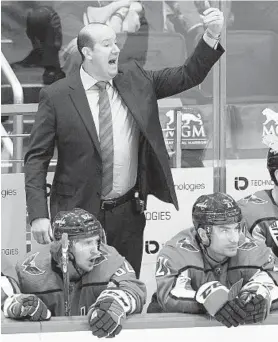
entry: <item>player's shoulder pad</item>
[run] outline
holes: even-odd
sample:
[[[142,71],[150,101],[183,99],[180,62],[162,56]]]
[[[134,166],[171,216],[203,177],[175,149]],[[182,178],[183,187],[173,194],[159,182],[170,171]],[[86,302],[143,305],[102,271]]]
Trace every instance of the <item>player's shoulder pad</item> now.
[[[181,263],[184,268],[184,263],[193,264],[196,266],[202,266],[203,262],[202,253],[196,239],[196,232],[194,227],[181,231],[165,244],[160,253],[160,255],[167,257],[171,260],[176,263]]]
[[[238,249],[240,251],[249,252],[257,248],[258,248],[259,245],[257,241],[254,239],[253,239],[249,234],[245,236],[243,234],[240,238]]]
[[[50,245],[44,245],[46,246],[42,246],[40,250],[35,252],[30,252],[21,260],[17,262],[16,267],[19,271],[32,276],[38,276],[46,273],[46,271],[50,266],[51,262]]]
[[[165,246],[170,246],[175,247],[187,252],[192,253],[196,253],[200,252],[200,249],[196,239],[196,232],[194,228],[190,228],[190,229],[183,230],[176,235],[170,240],[167,242]]]
[[[239,266],[246,266],[250,265],[254,266],[261,267],[267,263],[269,259],[269,257],[271,253],[271,248],[268,247],[263,243],[254,240],[249,234],[242,239],[241,238],[239,244],[238,251],[237,255],[234,260],[238,267]]]

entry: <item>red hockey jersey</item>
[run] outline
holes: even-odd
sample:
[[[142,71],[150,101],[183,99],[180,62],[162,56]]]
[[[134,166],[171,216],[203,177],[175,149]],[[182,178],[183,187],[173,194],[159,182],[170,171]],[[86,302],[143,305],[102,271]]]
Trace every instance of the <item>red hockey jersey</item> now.
[[[255,277],[269,286],[272,294],[272,308],[278,308],[278,269],[275,268],[275,258],[271,250],[263,244],[258,244],[250,237],[241,236],[237,255],[219,264],[212,268],[207,260],[203,251],[196,239],[196,232],[194,228],[182,231],[165,244],[158,257],[156,270],[157,294],[158,301],[164,312],[205,313],[204,307],[195,300],[196,291],[204,284],[208,282],[217,280],[228,288],[243,278],[243,287],[253,277]]]
[[[135,272],[128,262],[112,247],[106,245],[102,245],[102,254],[92,271],[86,274],[81,278],[70,279],[70,293],[71,315],[86,315],[89,307],[92,305],[103,291],[110,288],[124,290],[132,299],[130,313],[140,313],[146,300],[146,287],[140,280],[136,279]],[[61,271],[51,257],[49,245],[45,245],[41,252],[29,253],[23,262],[18,262],[16,266],[16,274],[17,280],[21,293],[31,294],[36,294],[46,305],[51,312],[53,316],[62,316],[65,314],[64,309],[64,301],[63,278]],[[6,270],[4,276],[9,276],[10,272],[14,280],[14,269]]]

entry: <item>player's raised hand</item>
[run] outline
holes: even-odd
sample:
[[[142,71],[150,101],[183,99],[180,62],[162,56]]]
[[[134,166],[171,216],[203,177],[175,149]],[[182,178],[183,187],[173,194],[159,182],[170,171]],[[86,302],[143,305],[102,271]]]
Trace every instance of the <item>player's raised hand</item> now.
[[[222,12],[217,8],[210,7],[209,1],[204,1],[206,10],[204,10],[203,15],[200,15],[203,21],[204,26],[205,26],[211,35],[215,37],[219,36],[223,28],[224,22],[224,17],[223,12]]]

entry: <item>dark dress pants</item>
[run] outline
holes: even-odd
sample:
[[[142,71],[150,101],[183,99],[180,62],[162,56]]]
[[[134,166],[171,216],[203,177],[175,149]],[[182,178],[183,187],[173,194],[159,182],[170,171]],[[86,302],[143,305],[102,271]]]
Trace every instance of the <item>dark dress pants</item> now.
[[[134,269],[137,277],[139,279],[143,252],[143,235],[146,222],[144,213],[140,214],[135,212],[132,201],[129,201],[111,210],[101,210],[98,218],[100,221],[106,233],[107,240],[107,244],[116,248],[119,253],[124,256]]]

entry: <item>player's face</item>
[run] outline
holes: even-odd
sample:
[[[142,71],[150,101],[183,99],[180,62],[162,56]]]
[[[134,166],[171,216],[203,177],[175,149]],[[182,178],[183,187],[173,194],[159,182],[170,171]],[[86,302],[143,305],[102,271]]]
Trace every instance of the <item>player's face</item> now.
[[[90,73],[96,80],[101,81],[108,81],[112,79],[117,75],[118,71],[118,61],[120,50],[117,45],[116,35],[114,31],[109,27],[103,25],[99,26],[96,26],[92,38],[94,42],[94,47],[90,50],[89,57],[88,61],[90,62]]]
[[[99,236],[95,236],[89,238],[78,240],[73,244],[72,251],[75,257],[75,260],[78,267],[87,272],[88,272],[93,269],[94,265],[95,259],[101,255],[101,253],[98,248],[99,242]]]
[[[229,224],[218,226],[213,226],[211,237],[211,243],[209,247],[209,254],[217,260],[221,261],[225,257],[234,257],[237,253],[238,245],[241,232],[241,226],[238,222],[233,224]]]

